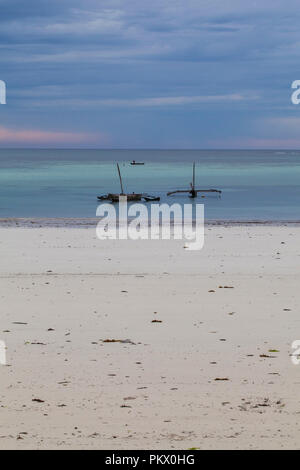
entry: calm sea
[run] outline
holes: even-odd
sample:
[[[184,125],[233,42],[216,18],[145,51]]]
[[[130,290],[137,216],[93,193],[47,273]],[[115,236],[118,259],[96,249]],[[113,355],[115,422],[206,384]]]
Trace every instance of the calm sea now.
[[[96,195],[120,191],[116,162],[120,163],[125,188],[127,192],[144,192],[160,196],[162,202],[189,203],[190,199],[186,195],[166,196],[167,192],[176,189],[187,189],[192,178],[192,162],[196,161],[196,186],[202,188],[217,188],[223,191],[221,198],[212,194],[202,198],[198,197],[195,202],[205,203],[205,219],[234,220],[266,220],[270,221],[289,220],[300,220],[300,151],[288,151],[176,150],[11,150],[0,150],[0,217],[95,217],[97,205]],[[145,162],[145,166],[132,166],[128,163],[133,160]]]

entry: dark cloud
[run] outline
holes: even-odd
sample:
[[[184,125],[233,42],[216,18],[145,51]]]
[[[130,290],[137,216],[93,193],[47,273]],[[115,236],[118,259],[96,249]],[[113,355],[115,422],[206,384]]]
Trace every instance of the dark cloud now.
[[[168,140],[172,147],[172,138],[176,133],[187,134],[194,146],[206,146],[202,136],[208,134],[210,140],[223,133],[222,123],[226,122],[226,131],[232,137],[239,131],[256,128],[250,123],[274,115],[282,125],[284,113],[290,113],[289,91],[290,83],[298,77],[299,23],[298,2],[290,0],[288,12],[284,0],[264,0],[260,2],[223,1],[175,0],[102,0],[0,0],[0,48],[1,66],[0,79],[7,81],[8,99],[6,107],[0,108],[2,123],[21,125],[24,120],[53,128],[57,125],[68,130],[90,132],[100,129],[115,137],[117,144],[130,145],[130,139],[135,143],[137,128],[141,134],[138,141],[148,143],[154,138],[159,139],[159,130],[164,128],[164,141]],[[227,98],[218,100],[201,100],[204,95]],[[196,130],[200,123],[204,130],[200,139]],[[243,96],[242,100],[230,100],[230,96]],[[215,126],[207,117],[211,112],[214,117]],[[166,112],[171,122],[166,123]],[[158,140],[153,146],[161,145]]]

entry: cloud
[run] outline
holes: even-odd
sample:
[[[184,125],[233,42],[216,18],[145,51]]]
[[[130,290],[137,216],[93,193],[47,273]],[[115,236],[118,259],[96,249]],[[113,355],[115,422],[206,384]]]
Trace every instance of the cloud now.
[[[89,63],[96,61],[97,63],[105,61],[118,61],[122,60],[144,58],[159,56],[166,54],[171,51],[168,45],[152,45],[148,47],[142,47],[120,48],[116,47],[112,48],[108,48],[104,47],[96,49],[91,48],[87,49],[83,48],[77,49],[69,49],[65,51],[57,53],[55,48],[55,52],[47,53],[32,52],[29,54],[17,54],[12,57],[7,59],[8,62],[39,63],[60,63],[64,64],[68,63],[76,63],[79,61],[82,63]]]
[[[278,116],[276,117],[258,118],[248,125],[248,129],[249,135],[241,135],[236,137],[232,137],[212,140],[208,142],[209,146],[213,148],[252,149],[300,149],[300,139],[299,135],[300,123],[300,117],[294,116]]]
[[[270,133],[271,131],[274,135],[275,132],[278,137],[278,134],[284,136],[292,136],[296,137],[299,135],[300,123],[300,117],[294,116],[284,116],[282,117],[274,117],[258,120],[258,126],[263,127],[264,132]]]
[[[119,10],[104,10],[99,13],[90,14],[89,12],[84,15],[82,11],[78,10],[77,14],[73,21],[65,22],[50,23],[44,28],[39,27],[39,32],[46,35],[49,34],[72,34],[76,35],[91,34],[98,34],[96,35],[107,34],[111,35],[121,32],[124,27],[123,16],[123,12]]]
[[[237,93],[233,94],[223,95],[184,96],[166,96],[146,98],[118,99],[81,99],[71,98],[67,99],[62,97],[44,101],[40,95],[38,100],[31,104],[34,106],[40,107],[47,106],[54,106],[52,107],[65,106],[79,108],[86,108],[115,107],[137,108],[141,107],[157,107],[180,106],[189,106],[199,104],[217,104],[221,102],[226,102],[231,103],[257,99],[255,95],[248,96]]]
[[[238,138],[208,141],[208,148],[221,149],[268,149],[289,150],[300,149],[300,138],[289,139],[279,138],[263,138],[242,137]]]
[[[230,101],[228,102],[240,101],[245,99],[242,95],[238,94],[231,94],[227,95],[195,96],[177,96],[159,97],[136,99],[127,100],[125,99],[118,99],[98,100],[99,104],[110,106],[131,106],[136,107],[151,106],[178,106],[201,103],[216,103],[222,101]]]
[[[243,136],[241,145],[272,145],[274,135],[279,146],[287,139],[297,139],[297,121],[275,116],[290,107],[290,83],[299,78],[296,65],[299,46],[299,26],[300,12],[297,0],[290,0],[288,10],[283,0],[265,0],[261,2],[242,2],[238,0],[151,0],[84,0],[0,0],[1,13],[0,24],[1,79],[7,82],[7,105],[1,108],[1,123],[7,130],[13,125],[20,130],[26,121],[28,129],[35,129],[36,125],[44,129],[63,129],[66,122],[72,125],[72,134],[79,135],[83,124],[92,134],[105,127],[114,138],[113,144],[131,146],[138,140],[140,146],[172,145],[175,140],[192,143],[194,147],[206,145],[207,139],[233,139]],[[264,115],[273,116],[274,121],[263,119]],[[72,137],[56,137],[68,140],[73,145]],[[78,145],[85,145],[79,137]],[[257,121],[256,129],[250,128]],[[35,140],[44,138],[34,135]]]
[[[82,60],[89,61],[121,57],[137,58],[143,56],[150,61],[152,55],[169,54],[172,59],[185,57],[193,60],[238,56],[243,59],[257,55],[265,56],[271,53],[284,57],[292,54],[289,50],[297,39],[298,31],[293,29],[291,19],[286,16],[282,19],[285,10],[277,0],[268,0],[254,5],[236,0],[202,2],[191,0],[185,2],[173,0],[154,0],[150,2],[134,0],[121,1],[109,0],[100,1],[91,0],[63,1],[53,0],[49,2],[38,0],[27,0],[25,9],[15,8],[15,13],[12,17],[10,2],[17,4],[22,2],[15,0],[6,0],[1,2],[1,36],[4,41],[18,46],[19,60],[36,62],[41,61]],[[59,43],[60,54],[52,53],[51,46]],[[21,44],[30,44],[32,48],[30,53],[26,50],[22,51]],[[278,33],[277,28],[284,22],[286,32]],[[294,9],[293,16],[298,11]]]
[[[63,145],[86,144],[105,142],[106,137],[98,134],[64,132],[56,131],[47,131],[35,129],[13,129],[0,126],[0,143],[2,144],[47,145],[55,146],[63,144]]]

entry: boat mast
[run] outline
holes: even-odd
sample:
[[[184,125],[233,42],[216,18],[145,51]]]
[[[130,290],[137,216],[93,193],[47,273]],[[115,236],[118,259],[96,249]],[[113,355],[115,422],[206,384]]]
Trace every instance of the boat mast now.
[[[192,188],[194,191],[195,185],[195,162],[193,162],[193,175]]]
[[[119,177],[121,189],[121,193],[123,196],[124,192],[122,180],[121,174],[118,162],[117,165],[117,166]]]

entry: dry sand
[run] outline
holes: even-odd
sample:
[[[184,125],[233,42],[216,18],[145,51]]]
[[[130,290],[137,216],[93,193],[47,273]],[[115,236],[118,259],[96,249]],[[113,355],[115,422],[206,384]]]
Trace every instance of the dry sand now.
[[[291,363],[291,343],[300,337],[299,294],[300,228],[295,226],[254,226],[231,227],[219,226],[207,227],[204,250],[197,252],[186,252],[181,241],[98,241],[93,228],[0,228],[1,320],[0,337],[7,345],[7,366],[0,365],[0,449],[14,448],[180,449],[300,448],[300,367]],[[107,339],[122,340],[117,342],[102,342]]]

